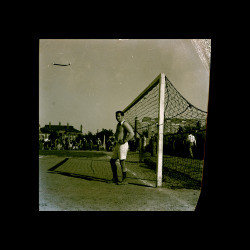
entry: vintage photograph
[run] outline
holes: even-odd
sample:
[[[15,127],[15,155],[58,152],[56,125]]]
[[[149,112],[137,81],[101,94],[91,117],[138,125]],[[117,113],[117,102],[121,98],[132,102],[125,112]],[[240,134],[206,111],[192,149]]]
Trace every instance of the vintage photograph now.
[[[211,54],[211,39],[118,39],[39,39],[39,138],[39,211],[195,211],[202,189],[209,95]]]

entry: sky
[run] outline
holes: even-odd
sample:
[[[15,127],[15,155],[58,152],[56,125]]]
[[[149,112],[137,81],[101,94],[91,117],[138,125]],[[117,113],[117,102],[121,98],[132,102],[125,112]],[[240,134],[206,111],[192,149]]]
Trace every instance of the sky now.
[[[160,73],[164,73],[174,86],[188,101],[201,110],[207,111],[209,87],[209,72],[203,64],[195,48],[190,39],[40,39],[39,44],[39,123],[42,128],[47,124],[58,125],[60,121],[62,125],[72,125],[79,130],[82,123],[84,134],[90,132],[94,133],[103,129],[111,129],[115,131],[117,122],[114,115],[117,110],[122,110],[130,104]],[[71,64],[65,67],[52,65],[53,63],[64,64]]]

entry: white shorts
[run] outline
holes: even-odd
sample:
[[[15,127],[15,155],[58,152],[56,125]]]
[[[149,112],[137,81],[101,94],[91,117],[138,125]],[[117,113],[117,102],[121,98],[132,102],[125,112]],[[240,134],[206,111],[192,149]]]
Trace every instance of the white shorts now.
[[[126,144],[121,144],[117,143],[114,149],[113,153],[111,157],[113,159],[125,160],[127,155],[128,149],[128,142],[124,143]]]

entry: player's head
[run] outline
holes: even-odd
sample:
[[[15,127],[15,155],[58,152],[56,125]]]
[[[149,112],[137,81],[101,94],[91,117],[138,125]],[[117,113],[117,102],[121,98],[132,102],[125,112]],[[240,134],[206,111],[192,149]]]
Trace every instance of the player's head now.
[[[122,111],[116,111],[116,119],[119,123],[120,122],[124,119],[124,112]]]

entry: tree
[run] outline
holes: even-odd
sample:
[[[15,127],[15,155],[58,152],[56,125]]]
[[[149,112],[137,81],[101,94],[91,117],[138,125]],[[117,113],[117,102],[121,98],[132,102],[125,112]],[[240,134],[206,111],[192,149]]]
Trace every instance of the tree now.
[[[78,134],[76,138],[76,142],[79,143],[81,139],[83,141],[84,136],[82,134]]]
[[[58,140],[59,136],[57,132],[56,131],[52,131],[49,136],[49,138],[53,143],[57,138]]]
[[[201,128],[201,124],[199,120],[196,125],[196,129],[200,130]]]
[[[94,142],[95,138],[95,135],[92,134],[92,132],[88,131],[88,133],[84,135],[84,136],[88,142],[91,140]]]
[[[101,139],[103,143],[104,136],[104,134],[107,141],[109,137],[114,135],[113,131],[110,129],[109,130],[102,128],[102,131],[97,133],[96,132],[96,137]]]

